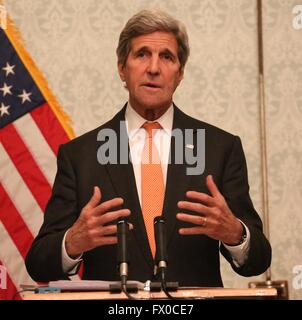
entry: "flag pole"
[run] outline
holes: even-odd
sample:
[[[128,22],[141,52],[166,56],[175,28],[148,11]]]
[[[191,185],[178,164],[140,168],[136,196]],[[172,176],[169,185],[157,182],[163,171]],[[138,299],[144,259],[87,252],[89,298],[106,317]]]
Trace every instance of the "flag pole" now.
[[[258,51],[259,93],[259,106],[260,136],[261,158],[261,166],[262,188],[263,217],[264,227],[264,232],[268,240],[270,240],[269,225],[269,208],[268,187],[267,150],[266,120],[265,90],[264,81],[264,73],[263,50],[263,41],[262,18],[262,0],[257,0],[257,15],[258,47]],[[269,281],[271,280],[271,267],[266,272],[266,280]]]

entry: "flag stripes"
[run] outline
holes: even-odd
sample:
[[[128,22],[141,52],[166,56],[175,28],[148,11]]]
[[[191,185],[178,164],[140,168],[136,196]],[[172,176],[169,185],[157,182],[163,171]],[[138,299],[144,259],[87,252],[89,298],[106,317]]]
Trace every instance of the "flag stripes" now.
[[[9,275],[8,273],[6,276],[7,277],[6,282],[6,289],[0,289],[0,300],[3,300],[8,299],[9,296],[12,299],[20,300],[20,295],[15,293],[18,291],[14,284]],[[4,266],[5,265],[1,259],[1,252],[0,254],[0,265]],[[1,230],[1,226],[0,228]]]
[[[22,257],[25,258],[28,250],[28,243],[32,243],[33,239],[33,235],[32,234],[24,222],[18,211],[16,209],[13,203],[3,188],[0,183],[0,197],[2,205],[7,209],[5,211],[1,210],[0,213],[0,219],[6,231],[10,234],[13,241]]]
[[[56,172],[55,164],[56,162],[56,156],[51,149],[45,138],[41,135],[41,131],[35,122],[32,118],[30,114],[28,114],[14,121],[15,130],[16,129],[19,135],[23,140],[30,153],[31,153],[37,164],[45,176],[49,184],[51,185],[53,184]]]
[[[32,155],[26,146],[13,125],[9,124],[1,130],[0,136],[3,146],[6,150],[21,176],[24,181],[28,187],[31,191],[40,207],[44,211],[51,192],[51,186],[50,186],[41,170],[36,163]],[[2,135],[6,137],[6,139],[1,139]]]
[[[52,145],[44,138],[51,135],[44,126],[43,135],[37,123],[42,123],[32,117],[32,112],[15,121],[14,124],[10,124],[0,130],[0,201],[1,205],[0,216],[1,225],[0,232],[1,252],[10,253],[11,257],[0,254],[0,259],[2,263],[7,269],[8,274],[6,294],[6,299],[12,299],[15,292],[20,290],[20,284],[36,284],[29,276],[24,265],[24,260],[30,246],[34,238],[37,234],[42,224],[43,218],[43,213],[51,192],[51,187],[54,180],[56,169],[56,157],[54,152],[57,152],[60,139],[64,138],[64,141],[68,139],[66,134],[59,133],[60,137],[53,136],[52,141]],[[48,110],[47,114],[52,113],[52,110]],[[47,103],[44,107],[50,109]],[[74,279],[79,279],[78,275]],[[60,125],[57,119],[57,125]]]
[[[31,233],[35,236],[38,232],[43,220],[43,213],[41,209],[37,203],[30,190],[24,182],[5,150],[0,143],[0,180],[9,197],[13,200],[14,204]],[[1,211],[6,212],[6,208],[4,206],[1,201]]]
[[[19,286],[21,284],[34,285],[35,283],[29,276],[26,271],[23,258],[19,252],[12,239],[10,235],[0,221],[0,243],[1,241],[0,259],[3,264],[7,269],[8,274],[17,290],[21,290]],[[8,298],[12,299],[14,297],[10,295]]]
[[[32,117],[36,123],[45,139],[48,143],[53,152],[57,155],[59,146],[60,144],[68,142],[70,138],[58,120],[55,114],[49,105],[46,103],[40,107],[35,109],[30,113]]]

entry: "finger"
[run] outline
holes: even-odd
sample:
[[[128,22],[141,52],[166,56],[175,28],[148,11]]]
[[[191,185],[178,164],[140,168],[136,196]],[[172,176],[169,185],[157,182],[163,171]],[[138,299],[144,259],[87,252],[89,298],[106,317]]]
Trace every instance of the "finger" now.
[[[100,231],[100,235],[106,236],[116,234],[117,232],[117,226],[115,225],[107,225],[109,226],[104,226]]]
[[[94,185],[93,195],[89,201],[86,205],[87,208],[93,208],[95,207],[100,203],[101,199],[101,192],[99,187],[95,186]]]
[[[103,237],[102,237],[100,241],[100,245],[109,245],[116,244],[117,242],[117,237],[115,236],[113,237],[107,236]]]
[[[194,227],[190,228],[183,228],[179,229],[179,233],[182,235],[195,235],[199,234],[197,235],[205,234],[205,229],[204,229],[201,227]]]
[[[178,219],[182,221],[187,222],[204,227],[205,223],[205,219],[208,219],[202,216],[197,216],[188,214],[180,213],[179,213],[176,215],[177,219]]]
[[[107,235],[105,236],[115,234],[117,233],[117,226],[116,224],[114,225],[110,225],[103,227],[100,233],[102,235]],[[129,230],[132,230],[133,229],[133,225],[129,223],[128,226],[129,224]]]
[[[202,205],[204,204],[190,202],[188,201],[179,201],[178,203],[178,207],[181,209],[189,210],[195,212],[203,214],[210,214],[210,209],[206,206]]]
[[[216,205],[216,203],[215,199],[207,194],[199,192],[193,191],[188,191],[186,194],[186,196],[190,199],[197,201],[206,205],[212,207]]]
[[[130,215],[130,210],[128,209],[121,209],[119,210],[108,212],[100,216],[98,222],[100,225],[104,225],[109,223],[115,220],[117,220],[122,217],[126,217]]]
[[[102,203],[96,207],[95,206],[94,213],[95,214],[99,215],[113,210],[114,209],[122,205],[124,201],[122,198],[115,198],[110,200],[109,200]]]
[[[208,175],[206,178],[206,184],[209,190],[213,197],[217,197],[221,196],[221,194],[216,185],[213,179],[213,176],[212,175]]]

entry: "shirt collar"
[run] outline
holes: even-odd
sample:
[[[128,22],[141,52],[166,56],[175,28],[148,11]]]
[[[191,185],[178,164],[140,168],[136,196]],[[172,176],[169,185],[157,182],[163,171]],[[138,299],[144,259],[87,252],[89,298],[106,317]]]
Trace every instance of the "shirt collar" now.
[[[132,138],[147,120],[141,116],[134,110],[130,104],[130,102],[128,102],[125,113],[125,117],[128,134],[130,139]],[[171,105],[167,110],[161,117],[155,121],[159,123],[166,133],[170,134],[171,133],[173,124],[174,108],[173,104],[171,104]]]

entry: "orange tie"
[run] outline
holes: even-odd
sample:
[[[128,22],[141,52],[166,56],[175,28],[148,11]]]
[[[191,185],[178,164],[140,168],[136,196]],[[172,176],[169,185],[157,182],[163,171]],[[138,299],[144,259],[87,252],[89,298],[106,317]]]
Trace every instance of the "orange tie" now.
[[[141,173],[141,185],[142,211],[149,242],[153,257],[155,256],[155,244],[153,220],[155,216],[162,215],[162,213],[164,198],[164,186],[163,175],[159,156],[157,148],[153,143],[153,134],[155,129],[160,129],[161,127],[158,122],[148,123],[146,121],[142,127],[147,131],[146,140],[142,154]]]

